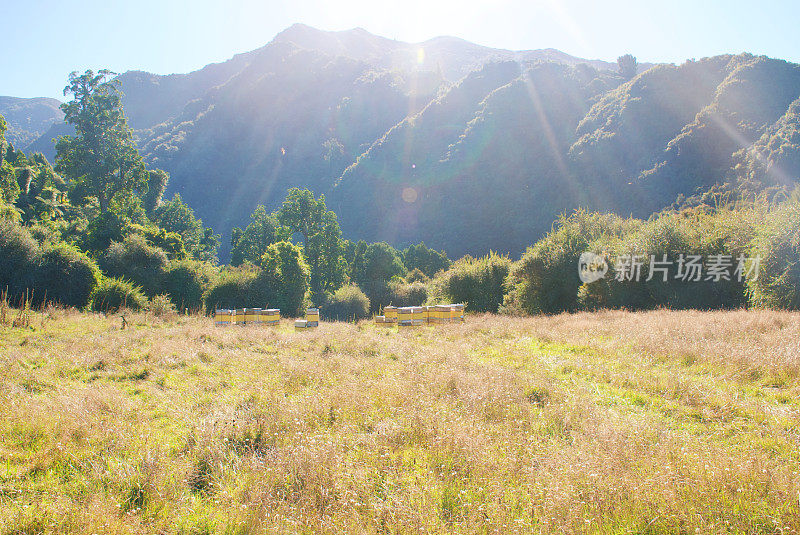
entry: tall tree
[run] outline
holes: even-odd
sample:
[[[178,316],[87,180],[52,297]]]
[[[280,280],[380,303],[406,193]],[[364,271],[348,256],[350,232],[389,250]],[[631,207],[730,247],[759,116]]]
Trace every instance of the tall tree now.
[[[174,232],[181,235],[187,250],[197,259],[216,263],[217,257],[217,250],[220,242],[219,236],[214,234],[211,228],[204,228],[202,219],[196,218],[194,210],[181,200],[180,195],[176,193],[171,200],[162,202],[155,208],[151,217],[152,221],[168,232]]]
[[[277,213],[278,222],[285,229],[285,233],[293,235],[298,234],[302,236],[305,257],[310,267],[310,280],[311,298],[314,303],[319,304],[324,300],[325,293],[334,291],[344,283],[347,267],[343,255],[343,244],[337,217],[334,212],[327,210],[324,194],[317,200],[309,189],[291,188],[287,194],[287,198]]]
[[[120,194],[129,194],[134,190],[142,192],[148,189],[148,175],[143,161],[134,143],[132,131],[128,126],[122,107],[121,98],[117,80],[107,80],[113,73],[107,70],[101,70],[96,75],[91,69],[82,74],[70,73],[69,84],[64,90],[64,95],[73,95],[73,100],[61,105],[66,121],[75,127],[76,136],[61,136],[56,143],[56,169],[74,182],[85,196],[96,197],[102,214],[106,213],[115,197]]]
[[[169,178],[169,174],[165,171],[158,169],[147,172],[147,190],[141,195],[147,215],[151,216],[156,208],[161,204]]]
[[[405,266],[408,270],[418,269],[428,277],[432,277],[439,271],[448,269],[451,264],[444,251],[436,251],[425,246],[423,242],[416,245],[411,245],[402,252],[402,259]]]
[[[247,261],[257,266],[267,248],[276,241],[276,234],[278,223],[274,214],[267,214],[264,205],[259,205],[251,216],[251,222],[244,231],[238,228],[234,228],[232,239],[231,264],[237,266]]]
[[[629,80],[636,76],[638,70],[638,66],[637,59],[633,55],[629,54],[625,54],[625,55],[618,57],[617,61],[619,69],[619,73],[627,80]]]

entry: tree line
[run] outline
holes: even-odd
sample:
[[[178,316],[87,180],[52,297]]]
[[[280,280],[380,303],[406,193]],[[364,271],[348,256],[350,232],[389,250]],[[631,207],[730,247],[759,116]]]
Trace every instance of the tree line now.
[[[63,105],[66,121],[75,126],[75,135],[59,137],[54,168],[41,154],[26,155],[4,140],[5,122],[0,115],[0,287],[12,301],[55,302],[74,307],[108,311],[123,307],[138,309],[210,310],[216,307],[268,306],[280,308],[288,315],[300,314],[305,305],[321,306],[324,318],[357,319],[390,304],[399,306],[464,301],[469,310],[521,314],[551,313],[602,308],[726,308],[747,306],[800,307],[800,193],[782,199],[738,200],[671,208],[644,220],[580,210],[559,218],[553,230],[530,247],[518,262],[493,251],[481,258],[465,257],[453,262],[443,253],[419,244],[399,250],[388,244],[345,240],[335,213],[327,208],[325,198],[306,189],[290,188],[282,205],[270,214],[263,205],[254,210],[246,227],[232,230],[230,265],[219,266],[217,254],[220,240],[179,196],[163,199],[169,177],[163,170],[148,169],[136,147],[110,72],[80,74],[72,73],[64,93],[73,99]],[[700,257],[759,257],[760,274],[719,280],[664,280],[652,276],[645,264],[641,278],[626,280],[609,276],[589,283],[579,280],[578,265],[580,254],[589,251],[611,262],[621,256],[677,260],[685,255]]]

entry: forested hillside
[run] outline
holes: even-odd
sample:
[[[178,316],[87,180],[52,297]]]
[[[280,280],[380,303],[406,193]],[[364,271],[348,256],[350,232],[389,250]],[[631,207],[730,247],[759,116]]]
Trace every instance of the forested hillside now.
[[[9,126],[7,137],[9,141],[20,147],[24,147],[35,141],[48,131],[52,126],[63,123],[63,114],[59,108],[61,103],[57,99],[47,98],[20,98],[5,96],[0,96],[0,115],[3,115]]]
[[[263,47],[192,73],[163,76],[134,71],[119,75],[125,112],[145,162],[171,174],[166,196],[178,193],[221,237],[220,258],[229,259],[232,228],[244,226],[257,205],[276,210],[290,187],[306,187],[325,197],[339,217],[344,234],[353,239],[384,240],[398,247],[422,241],[453,256],[484,253],[491,249],[517,255],[547,231],[558,214],[579,207],[645,217],[670,205],[699,205],[709,191],[757,193],[792,187],[798,176],[798,99],[800,95],[800,66],[780,60],[743,54],[718,56],[672,65],[619,65],[575,58],[554,50],[514,51],[491,49],[454,38],[437,38],[417,45],[386,39],[361,30],[326,32],[295,24]],[[27,152],[42,152],[52,161],[55,155],[53,136],[71,132],[62,122],[28,146]],[[23,135],[10,119],[8,140]]]

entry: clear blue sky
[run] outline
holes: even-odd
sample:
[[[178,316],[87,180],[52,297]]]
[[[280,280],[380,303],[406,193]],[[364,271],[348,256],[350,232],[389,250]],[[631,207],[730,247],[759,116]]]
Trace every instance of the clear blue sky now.
[[[614,61],[620,54],[631,53],[646,62],[675,62],[722,53],[747,51],[800,62],[800,1],[680,0],[651,1],[589,0],[499,0],[491,2],[472,0],[342,0],[282,2],[247,0],[104,0],[0,0],[2,47],[0,58],[0,95],[60,97],[70,70],[109,68],[115,72],[137,69],[163,74],[190,71],[266,44],[279,32],[297,21],[325,30],[343,30],[359,26],[384,37],[414,42],[441,35],[452,35],[488,46],[513,49],[555,48],[580,57]]]

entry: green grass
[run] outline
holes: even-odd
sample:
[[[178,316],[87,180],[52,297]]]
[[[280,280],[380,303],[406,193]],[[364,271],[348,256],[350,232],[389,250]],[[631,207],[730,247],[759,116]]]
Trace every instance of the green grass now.
[[[34,317],[28,329],[0,327],[0,447],[0,533],[364,533],[796,533],[800,528],[800,356],[800,315],[769,311],[602,313],[532,318],[470,316],[465,324],[395,330],[362,324],[324,323],[314,331],[296,332],[286,320],[278,327],[215,327],[209,318],[128,316],[130,328],[121,331],[121,317],[53,311]]]

